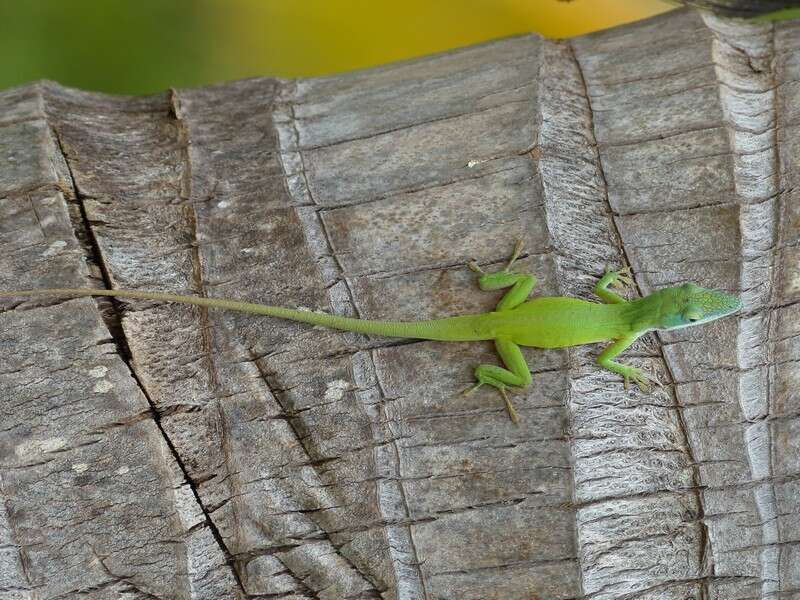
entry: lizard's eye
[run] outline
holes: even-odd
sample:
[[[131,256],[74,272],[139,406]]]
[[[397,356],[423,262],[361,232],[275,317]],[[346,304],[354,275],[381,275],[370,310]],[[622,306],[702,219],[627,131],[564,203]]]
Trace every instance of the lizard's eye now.
[[[684,314],[684,318],[689,322],[695,322],[700,320],[702,316],[701,314],[696,311],[689,311]]]

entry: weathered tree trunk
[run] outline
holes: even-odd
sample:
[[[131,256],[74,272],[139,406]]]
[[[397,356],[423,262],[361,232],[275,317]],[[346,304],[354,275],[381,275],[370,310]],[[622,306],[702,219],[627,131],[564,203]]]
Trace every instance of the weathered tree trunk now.
[[[518,237],[530,253],[522,265],[540,278],[537,293],[591,296],[590,288],[606,264],[631,263],[640,293],[685,280],[741,291],[746,307],[741,317],[647,338],[630,359],[657,372],[665,387],[648,397],[593,364],[599,346],[557,351],[527,350],[535,384],[515,401],[523,422],[516,428],[491,390],[460,398],[477,362],[497,362],[491,344],[411,343],[346,334],[261,317],[146,302],[48,299],[4,304],[0,326],[0,599],[89,598],[707,599],[800,598],[800,205],[797,200],[800,168],[800,24],[747,26],[678,11],[645,22],[564,42],[524,36],[360,73],[301,81],[258,79],[143,98],[112,97],[40,83],[0,93],[0,287],[113,286],[237,298],[379,318],[424,318],[491,309],[498,295],[480,292],[464,263],[501,264]]]

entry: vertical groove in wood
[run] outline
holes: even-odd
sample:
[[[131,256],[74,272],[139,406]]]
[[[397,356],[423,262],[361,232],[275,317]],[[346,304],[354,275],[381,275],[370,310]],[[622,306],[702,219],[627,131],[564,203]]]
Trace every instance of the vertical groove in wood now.
[[[548,226],[551,235],[561,293],[591,298],[591,288],[597,273],[607,264],[620,263],[619,245],[605,200],[605,186],[593,140],[591,111],[579,65],[569,44],[548,41],[543,44],[539,102],[541,112],[539,136],[534,152],[542,182]],[[591,440],[595,435],[591,418],[592,402],[582,391],[581,379],[592,366],[592,353],[583,348],[568,351],[571,357],[570,380],[567,402],[569,414],[573,472],[573,502],[576,507],[576,552],[582,587],[581,594],[603,596],[604,590],[615,588],[616,580],[595,569],[596,545],[605,535],[596,506],[580,506],[598,498],[584,482],[592,475],[584,457],[594,452]]]
[[[386,402],[378,382],[374,364],[369,353],[360,352],[352,357],[352,367],[357,397],[368,417],[372,438],[377,504],[387,542],[387,550],[394,573],[396,589],[389,593],[403,600],[425,600],[429,598],[420,569],[411,528],[408,524],[412,518],[404,490],[401,454],[396,445],[398,422],[391,405]],[[338,260],[325,224],[319,213],[319,207],[310,190],[302,151],[295,122],[294,104],[297,96],[297,83],[289,83],[283,87],[273,117],[279,143],[279,155],[284,171],[289,192],[294,202],[309,246],[315,257],[331,300],[332,313],[349,316],[358,316],[349,282]],[[344,338],[357,339],[357,334],[344,332]]]
[[[645,396],[624,390],[617,400],[608,389],[609,373],[601,372],[586,378],[577,374],[573,388],[579,401],[573,402],[574,419],[584,424],[575,444],[577,473],[586,472],[584,485],[576,475],[578,536],[581,544],[584,592],[602,598],[632,597],[659,592],[670,598],[691,592],[705,598],[704,555],[707,538],[703,522],[686,522],[685,513],[704,515],[693,451],[680,408],[671,390],[648,399],[649,408],[643,406]],[[604,171],[602,147],[598,140],[592,94],[582,60],[590,63],[590,79],[602,78],[605,52],[594,47],[592,36],[580,42],[580,52],[570,43],[553,77],[571,73],[578,111],[560,125],[563,130],[575,129],[575,122],[581,125],[575,138],[582,152],[569,152],[570,157],[577,155],[596,169],[591,177],[572,177],[582,182],[592,181],[589,197],[580,204],[581,195],[572,190],[574,208],[561,199],[553,204],[553,212],[566,210],[562,223],[589,220],[598,232],[565,239],[568,257],[587,256],[594,271],[592,279],[570,293],[594,296],[587,289],[606,266],[614,267],[626,263],[638,268],[628,254],[611,199],[611,188]],[[652,465],[630,465],[627,478],[623,470],[597,471],[596,455],[607,452],[613,465],[619,450],[603,441],[607,420],[618,425],[617,442],[628,448],[640,448],[643,456],[651,456]],[[659,347],[650,350],[649,369],[655,368],[672,378]],[[573,352],[583,370],[598,368],[590,362],[597,353],[580,347]],[[677,548],[655,532],[666,532],[683,542]],[[630,515],[627,529],[620,531],[616,514]],[[592,388],[604,381],[602,399]],[[602,417],[593,404],[604,407]],[[623,362],[638,364],[633,357]],[[570,282],[569,272],[562,279]]]
[[[772,423],[772,375],[769,363],[773,356],[775,328],[771,306],[779,300],[775,288],[779,229],[780,179],[781,168],[778,153],[777,82],[773,71],[775,56],[772,24],[753,25],[731,22],[705,13],[704,21],[714,35],[713,56],[721,103],[734,160],[733,169],[736,194],[740,203],[741,262],[740,279],[745,315],[740,319],[737,340],[737,360],[740,368],[738,394],[742,415],[746,423],[743,433],[749,461],[750,478],[756,483],[753,492],[760,523],[762,548],[760,552],[761,599],[774,597],[782,592],[782,540],[774,480],[773,456],[774,440]]]

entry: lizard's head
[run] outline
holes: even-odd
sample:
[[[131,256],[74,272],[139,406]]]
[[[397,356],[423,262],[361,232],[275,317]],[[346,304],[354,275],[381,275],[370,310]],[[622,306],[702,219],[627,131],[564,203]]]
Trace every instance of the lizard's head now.
[[[736,296],[721,291],[700,287],[690,282],[679,286],[662,290],[661,318],[658,328],[668,330],[677,329],[704,323],[729,315],[741,309],[742,305],[741,300]]]

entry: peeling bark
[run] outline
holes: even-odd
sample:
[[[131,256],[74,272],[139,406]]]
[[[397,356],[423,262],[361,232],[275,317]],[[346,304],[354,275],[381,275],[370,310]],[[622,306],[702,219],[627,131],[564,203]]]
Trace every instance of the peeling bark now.
[[[461,398],[475,363],[496,361],[491,345],[376,339],[246,315],[134,300],[42,299],[2,304],[0,313],[0,598],[473,598],[734,600],[800,598],[799,438],[800,204],[797,200],[800,26],[789,22],[754,26],[678,11],[628,26],[562,42],[522,36],[368,71],[308,80],[257,79],[142,98],[109,97],[42,82],[0,93],[0,288],[104,286],[239,298],[371,318],[412,319],[492,309],[498,296],[477,291],[466,261],[500,265],[517,237],[527,244],[520,266],[538,275],[537,293],[591,297],[591,286],[607,264],[631,264],[639,293],[687,280],[742,292],[742,318],[644,338],[631,350],[630,361],[654,370],[666,387],[649,396],[630,390],[593,363],[600,347],[526,351],[535,383],[515,400],[523,422],[513,427],[500,400],[488,392]]]

